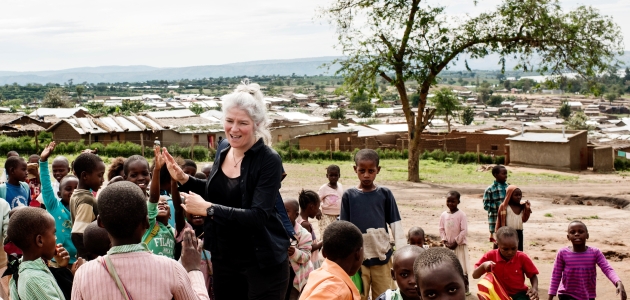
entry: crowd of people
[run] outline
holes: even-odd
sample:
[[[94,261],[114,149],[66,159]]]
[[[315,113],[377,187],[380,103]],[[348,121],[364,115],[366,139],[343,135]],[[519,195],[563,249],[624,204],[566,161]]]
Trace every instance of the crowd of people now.
[[[479,299],[538,300],[538,270],[523,248],[523,227],[532,213],[531,202],[522,199],[522,190],[507,183],[508,170],[500,164],[491,170],[495,179],[483,196],[483,207],[488,213],[489,239],[495,246],[471,266],[467,243],[467,215],[459,209],[460,193],[451,190],[445,197],[447,210],[435,221],[443,247],[428,247],[422,227],[412,227],[405,233],[395,197],[391,190],[374,182],[380,170],[378,153],[368,148],[355,154],[353,170],[359,180],[345,189],[339,181],[341,170],[336,164],[326,167],[327,182],[316,191],[303,189],[296,198],[281,198],[279,191],[285,173],[279,155],[270,147],[267,114],[259,85],[244,83],[226,98],[223,105],[225,138],[219,143],[213,164],[203,166],[200,173],[195,162],[171,156],[167,148],[155,147],[152,163],[140,155],[113,159],[109,168],[94,151],[88,149],[71,162],[59,155],[48,165],[56,145],[53,141],[39,154],[23,160],[16,151],[9,152],[5,165],[7,182],[0,185],[0,214],[3,218],[2,234],[4,247],[0,249],[1,299],[328,299],[359,300],[464,299],[470,294],[469,275],[478,280]],[[616,287],[620,299],[626,300],[624,285],[598,248],[585,245],[589,237],[587,226],[578,220],[568,223],[567,238],[572,245],[558,250],[547,299],[587,300],[596,298],[596,265]]]

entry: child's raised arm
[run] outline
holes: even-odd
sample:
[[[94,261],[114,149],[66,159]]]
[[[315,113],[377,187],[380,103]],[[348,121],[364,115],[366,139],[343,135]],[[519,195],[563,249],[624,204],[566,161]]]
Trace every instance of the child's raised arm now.
[[[523,222],[527,222],[530,217],[531,213],[532,213],[531,204],[529,201],[530,200],[525,200],[522,219]]]
[[[160,196],[160,170],[164,163],[164,160],[161,154],[160,148],[156,146],[154,149],[154,166],[151,183],[150,189],[149,202],[152,203],[158,203]]]
[[[171,179],[171,196],[173,204],[175,211],[175,222],[176,232],[182,232],[185,226],[185,217],[184,210],[181,205],[182,202],[180,193],[178,190],[178,186],[177,181]]]

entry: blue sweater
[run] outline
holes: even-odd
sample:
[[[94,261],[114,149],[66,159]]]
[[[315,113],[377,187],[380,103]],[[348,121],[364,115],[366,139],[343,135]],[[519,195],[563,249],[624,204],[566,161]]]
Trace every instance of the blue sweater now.
[[[77,259],[77,251],[71,239],[72,224],[71,215],[69,208],[65,206],[55,194],[52,185],[49,170],[49,166],[47,161],[44,162],[40,161],[39,164],[40,169],[41,189],[42,197],[47,211],[54,217],[56,226],[56,233],[57,243],[61,243],[69,254],[70,258],[70,264],[74,264]]]

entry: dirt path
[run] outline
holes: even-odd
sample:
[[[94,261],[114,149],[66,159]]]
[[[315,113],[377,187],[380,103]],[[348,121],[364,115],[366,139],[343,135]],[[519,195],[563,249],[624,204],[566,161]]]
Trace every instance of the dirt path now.
[[[553,263],[557,250],[570,244],[566,238],[566,229],[570,220],[580,219],[589,227],[590,237],[587,245],[599,248],[607,255],[610,262],[624,283],[630,282],[630,235],[625,234],[630,226],[630,205],[621,206],[630,202],[630,178],[624,178],[614,174],[570,173],[524,168],[508,168],[512,172],[542,173],[580,176],[577,181],[562,182],[548,185],[521,186],[525,199],[532,201],[533,214],[524,229],[525,251],[534,261],[540,272],[539,279],[539,287],[541,299],[546,299]],[[483,190],[494,180],[489,172],[485,172],[488,178],[488,183],[484,185],[447,185],[401,182],[376,182],[390,188],[394,194],[401,212],[405,229],[415,226],[420,226],[431,236],[439,236],[438,231],[439,215],[446,210],[444,195],[450,190],[458,190],[462,195],[460,209],[467,214],[469,230],[468,240],[471,261],[475,262],[492,247],[488,240],[487,212],[483,210],[482,199]],[[283,197],[297,198],[297,194],[302,187],[317,190],[326,180],[324,176],[307,179],[292,180],[288,175],[281,190]],[[598,271],[597,285],[598,299],[615,299],[615,288],[602,273]],[[300,165],[285,165],[289,174],[293,172],[306,172]],[[346,189],[357,182],[346,180],[343,184]],[[471,279],[471,287],[474,296],[476,289],[476,281]],[[477,299],[473,296],[468,299]]]

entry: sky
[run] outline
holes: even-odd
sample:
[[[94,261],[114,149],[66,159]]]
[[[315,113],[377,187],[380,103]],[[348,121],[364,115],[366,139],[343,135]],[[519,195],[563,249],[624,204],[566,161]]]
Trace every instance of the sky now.
[[[0,20],[0,71],[34,71],[116,65],[147,65],[157,67],[175,67],[223,64],[258,60],[314,57],[342,55],[335,47],[336,41],[334,29],[324,20],[316,19],[316,8],[330,4],[332,0],[246,0],[220,1],[214,0],[148,1],[94,0],[90,1],[66,0],[1,0],[2,16]],[[595,6],[605,15],[610,15],[621,28],[626,46],[630,43],[630,0],[560,0],[564,9],[570,9],[582,4]],[[499,4],[501,0],[479,0],[475,7],[472,0],[428,0],[429,2],[447,6],[447,13],[455,15],[487,11]]]

